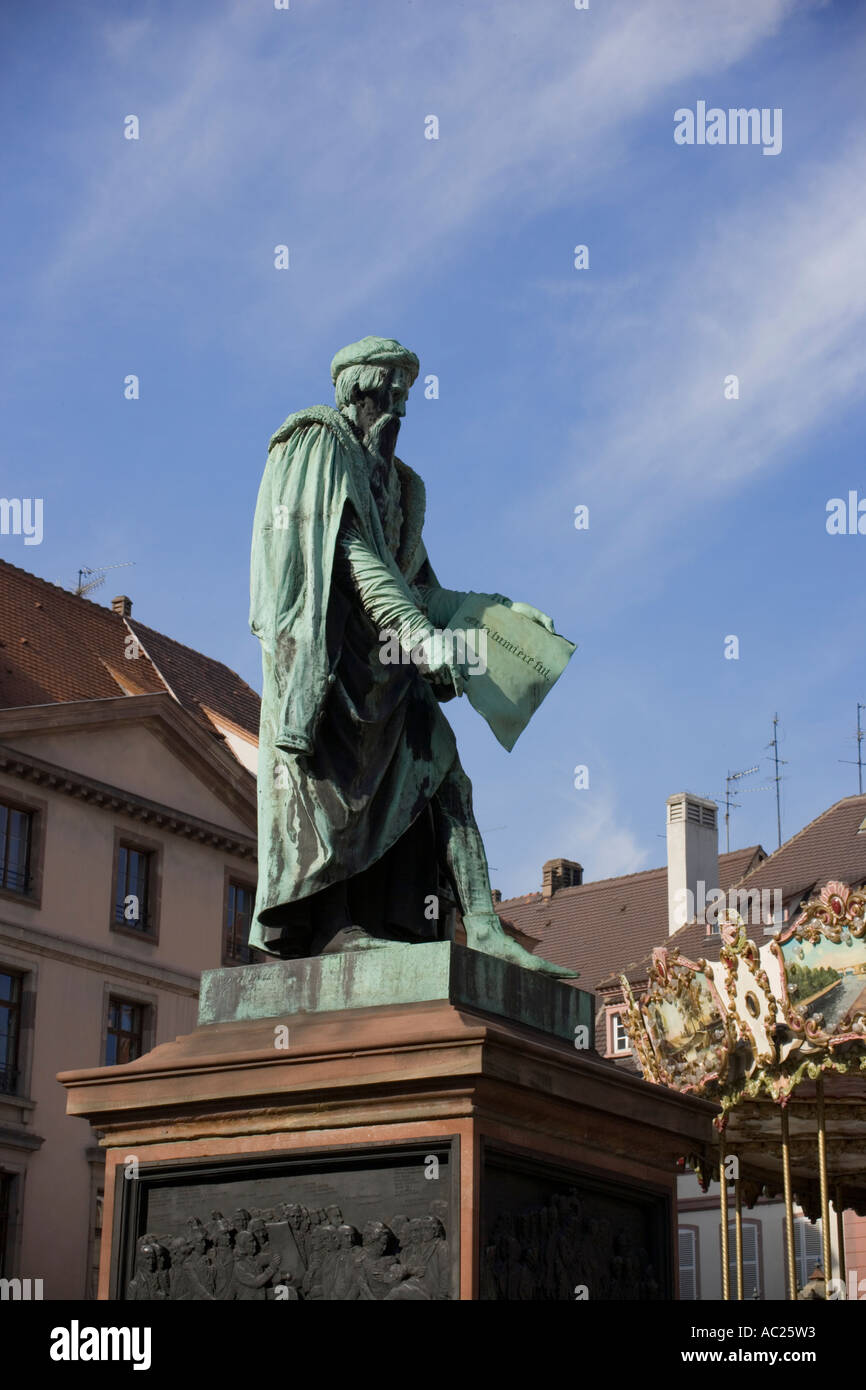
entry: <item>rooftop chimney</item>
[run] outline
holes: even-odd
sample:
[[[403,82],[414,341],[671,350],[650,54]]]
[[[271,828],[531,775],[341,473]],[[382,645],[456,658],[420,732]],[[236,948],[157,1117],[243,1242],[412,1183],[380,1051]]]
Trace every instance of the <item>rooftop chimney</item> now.
[[[543,874],[542,897],[546,899],[552,897],[559,889],[582,884],[583,869],[579,863],[562,858],[558,858],[546,862],[543,866]]]
[[[719,887],[717,808],[714,802],[684,792],[667,798],[667,874],[669,934],[673,934],[677,929],[703,911],[708,895]]]
[[[132,601],[128,596],[122,595],[112,598],[112,611],[125,618],[131,616],[132,608]]]

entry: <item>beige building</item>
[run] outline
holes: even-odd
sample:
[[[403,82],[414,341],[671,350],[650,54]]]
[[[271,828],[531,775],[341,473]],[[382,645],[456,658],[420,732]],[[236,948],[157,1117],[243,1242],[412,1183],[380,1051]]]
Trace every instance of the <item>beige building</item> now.
[[[245,943],[255,889],[255,775],[258,697],[233,671],[133,621],[128,598],[104,608],[0,562],[0,1276],[41,1279],[45,1299],[93,1297],[101,1220],[102,1158],[88,1124],[65,1115],[65,1094],[55,1075],[64,1068],[129,1060],[194,1027],[200,970],[250,959]]]

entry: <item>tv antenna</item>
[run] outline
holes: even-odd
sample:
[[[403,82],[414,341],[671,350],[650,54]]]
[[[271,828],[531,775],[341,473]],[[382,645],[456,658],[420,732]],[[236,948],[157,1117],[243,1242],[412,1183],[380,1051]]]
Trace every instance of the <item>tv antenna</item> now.
[[[778,848],[781,848],[782,841],[780,799],[780,789],[782,777],[780,771],[781,766],[787,765],[787,761],[779,758],[779,740],[778,735],[779,717],[777,712],[773,719],[773,737],[768,747],[773,749],[774,767],[774,778],[776,793],[777,825]]]
[[[862,796],[863,790],[863,765],[862,746],[863,740],[866,735],[861,726],[861,711],[866,709],[866,705],[857,702],[857,730],[856,734],[857,748],[857,755],[856,764],[858,768],[858,791]],[[838,761],[854,765],[854,760],[840,760]]]
[[[104,584],[107,572],[116,568],[131,567],[136,562],[120,562],[120,563],[97,567],[84,567],[79,569],[77,585],[73,588],[72,592],[79,597],[84,597],[99,588]]]
[[[730,812],[732,808],[738,808],[740,804],[733,799],[734,793],[738,794],[742,791],[752,791],[768,789],[763,787],[739,788],[734,788],[733,784],[743,778],[753,774],[759,770],[759,765],[755,765],[747,769],[728,773],[726,778],[725,803],[726,852],[730,853]]]

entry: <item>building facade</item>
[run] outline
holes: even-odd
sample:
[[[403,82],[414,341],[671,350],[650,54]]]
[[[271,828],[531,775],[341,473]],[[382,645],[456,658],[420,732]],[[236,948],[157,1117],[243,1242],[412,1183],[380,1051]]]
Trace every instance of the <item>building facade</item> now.
[[[246,941],[256,884],[255,762],[258,702],[254,692],[223,666],[133,622],[128,599],[107,610],[3,564],[0,568],[0,1146],[0,1277],[40,1280],[44,1299],[93,1297],[101,1226],[102,1156],[88,1125],[65,1114],[65,1095],[56,1074],[70,1067],[128,1061],[195,1026],[200,970],[250,959]]]

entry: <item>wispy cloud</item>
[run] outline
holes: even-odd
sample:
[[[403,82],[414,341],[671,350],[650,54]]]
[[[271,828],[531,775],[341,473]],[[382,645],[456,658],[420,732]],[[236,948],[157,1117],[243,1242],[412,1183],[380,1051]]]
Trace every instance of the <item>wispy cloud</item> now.
[[[641,842],[639,835],[629,823],[627,814],[612,791],[574,791],[575,806],[556,818],[542,813],[551,793],[522,787],[522,794],[528,806],[537,805],[542,811],[541,820],[536,816],[523,827],[518,854],[509,854],[508,862],[497,866],[490,876],[506,897],[537,890],[541,885],[541,868],[546,860],[561,855],[575,859],[582,864],[586,881],[635,872],[664,862],[665,850],[661,840],[655,859]]]
[[[824,153],[777,194],[759,188],[729,211],[667,278],[663,290],[636,309],[629,307],[634,284],[607,285],[602,303],[584,299],[585,311],[569,354],[594,364],[581,385],[593,408],[574,436],[574,449],[547,491],[537,492],[530,517],[521,506],[521,524],[531,531],[533,520],[570,506],[578,480],[582,495],[630,498],[582,573],[582,583],[609,596],[627,554],[629,576],[649,548],[655,550],[654,581],[660,584],[668,568],[704,541],[706,531],[695,523],[696,513],[727,502],[748,483],[784,466],[789,449],[797,453],[824,419],[866,394],[866,263],[860,251],[866,242],[866,140],[859,131],[838,139],[831,159]],[[725,399],[724,382],[731,373],[739,378],[739,399]],[[667,565],[662,557],[666,540],[670,541]],[[833,493],[832,472],[822,471]]]
[[[100,35],[108,62],[101,110],[117,109],[117,140],[83,124],[69,135],[96,153],[76,203],[66,209],[64,242],[43,273],[43,303],[47,312],[94,275],[104,276],[162,233],[159,255],[168,269],[177,257],[188,258],[190,241],[217,215],[223,222],[253,192],[263,245],[246,247],[247,257],[265,256],[269,235],[286,226],[309,279],[309,296],[299,293],[296,308],[321,322],[390,291],[425,264],[461,253],[471,226],[494,206],[523,217],[610,180],[614,155],[632,124],[671,84],[733,65],[774,34],[793,7],[791,0],[735,0],[720,11],[697,8],[688,0],[605,5],[588,16],[561,5],[531,5],[512,0],[484,12],[454,12],[445,43],[440,15],[420,11],[390,29],[387,53],[381,48],[382,12],[374,6],[324,47],[317,26],[325,11],[258,12],[238,3],[169,32],[141,21],[109,21]],[[204,235],[198,253],[205,262],[245,258],[243,249]],[[143,124],[137,148],[122,138],[121,122],[130,101]],[[430,111],[441,118],[440,141],[423,140],[423,118]],[[265,315],[269,293],[261,288],[249,317]],[[380,256],[370,254],[377,228],[385,244]]]

